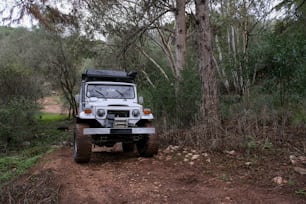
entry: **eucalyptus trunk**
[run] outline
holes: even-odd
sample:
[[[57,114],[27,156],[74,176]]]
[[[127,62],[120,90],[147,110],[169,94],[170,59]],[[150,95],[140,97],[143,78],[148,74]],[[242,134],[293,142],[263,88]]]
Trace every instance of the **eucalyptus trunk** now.
[[[213,62],[213,58],[212,43],[210,26],[209,19],[209,0],[195,0],[196,5],[197,33],[197,38],[199,58],[199,67],[201,78],[202,100],[201,108],[202,116],[206,125],[213,130],[217,130],[220,125],[220,121],[219,100],[218,96],[217,87],[216,69]]]
[[[176,10],[175,14],[176,22],[176,45],[175,49],[176,57],[176,77],[179,82],[181,79],[181,73],[184,67],[185,63],[186,43],[186,27],[185,12],[186,0],[176,0]]]

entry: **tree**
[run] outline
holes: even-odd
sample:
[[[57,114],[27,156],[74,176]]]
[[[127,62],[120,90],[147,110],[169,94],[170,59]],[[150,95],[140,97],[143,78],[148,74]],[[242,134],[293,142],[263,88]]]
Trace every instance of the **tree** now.
[[[196,23],[197,39],[199,58],[199,67],[201,78],[202,101],[201,110],[202,114],[202,118],[207,126],[207,127],[212,128],[212,134],[216,133],[217,129],[219,128],[221,123],[220,119],[218,91],[217,84],[216,69],[213,62],[213,56],[211,36],[211,32],[209,20],[209,11],[208,0],[195,0],[196,10]]]
[[[181,80],[181,73],[184,67],[185,63],[186,43],[186,23],[185,12],[186,0],[176,0],[176,9],[175,13],[176,29],[176,45],[175,49],[176,57],[176,80],[179,81]]]

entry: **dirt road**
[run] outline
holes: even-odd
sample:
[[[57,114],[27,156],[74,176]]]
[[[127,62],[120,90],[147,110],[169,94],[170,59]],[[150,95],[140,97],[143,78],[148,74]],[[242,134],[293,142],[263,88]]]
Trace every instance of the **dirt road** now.
[[[127,203],[212,203],[220,204],[243,203],[271,203],[275,204],[286,203],[306,203],[305,195],[300,196],[295,194],[296,189],[306,188],[306,181],[305,177],[292,172],[292,168],[281,155],[273,154],[277,158],[269,157],[256,161],[251,167],[244,166],[246,161],[238,155],[233,156],[229,154],[219,155],[210,155],[202,153],[200,158],[193,161],[185,162],[183,150],[166,154],[164,149],[155,158],[141,158],[135,153],[126,153],[120,152],[120,148],[111,152],[103,152],[93,153],[92,160],[87,164],[77,164],[72,160],[72,147],[60,147],[53,152],[42,158],[38,165],[26,174],[7,185],[0,192],[0,203],[57,203],[64,204]],[[276,175],[281,175],[296,182],[291,184],[277,185],[270,180]]]
[[[139,158],[136,153],[108,152],[94,153],[91,163],[79,165],[73,162],[72,155],[72,149],[67,147],[62,147],[46,156],[29,174],[22,177],[12,184],[5,190],[7,203],[63,203],[80,204],[88,203],[92,204],[97,203],[279,203],[305,203],[305,200],[289,195],[282,195],[277,188],[259,188],[255,186],[244,184],[237,185],[235,183],[206,174],[203,169],[177,162],[173,159],[170,160],[165,157],[145,158]]]

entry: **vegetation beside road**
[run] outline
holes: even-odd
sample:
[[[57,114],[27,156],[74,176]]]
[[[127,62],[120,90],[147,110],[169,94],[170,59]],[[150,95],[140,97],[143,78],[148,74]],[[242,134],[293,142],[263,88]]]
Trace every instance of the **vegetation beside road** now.
[[[68,127],[71,122],[70,120],[67,120],[67,115],[42,113],[36,118],[34,130],[35,129],[31,138],[29,137],[18,145],[11,146],[4,152],[2,152],[0,160],[0,186],[11,180],[16,177],[24,173],[35,164],[41,157],[47,153],[51,152],[55,148],[62,146],[64,141],[64,143],[71,140],[71,132],[57,129],[59,127]]]

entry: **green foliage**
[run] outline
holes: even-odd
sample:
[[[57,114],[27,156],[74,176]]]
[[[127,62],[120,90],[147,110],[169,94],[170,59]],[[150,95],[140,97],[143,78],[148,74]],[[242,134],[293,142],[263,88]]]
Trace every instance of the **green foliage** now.
[[[26,153],[32,150],[27,150],[21,154],[23,155],[21,156],[8,156],[0,158],[0,183],[2,184],[8,181],[13,178],[22,174],[29,168],[33,166],[46,150],[46,148],[41,148],[41,150],[36,152],[37,153],[28,155],[30,154]]]
[[[64,141],[68,141],[71,136],[71,132],[61,131],[56,128],[62,126],[68,126],[71,121],[66,121],[62,115],[50,114],[42,114],[42,118],[40,119],[36,117],[37,120],[32,130],[32,134],[29,139],[29,146],[25,147],[20,146],[17,152],[13,151],[9,152],[7,156],[2,156],[0,159],[0,183],[2,184],[24,173],[28,169],[34,165],[45,153],[52,151],[51,145],[57,145]]]
[[[180,126],[178,127],[189,127],[192,125],[194,125],[200,114],[201,91],[200,84],[200,78],[196,70],[193,70],[192,67],[184,70],[182,74],[183,79],[181,83],[180,82],[179,90],[177,98],[177,108],[178,112],[176,112],[176,116],[180,122]]]
[[[306,191],[303,189],[299,189],[294,192],[298,195],[302,195],[300,196],[306,197]]]
[[[39,88],[30,74],[27,73],[17,66],[10,66],[0,69],[1,82],[0,91],[1,98],[0,101],[0,112],[1,116],[0,121],[0,141],[3,143],[14,144],[23,143],[21,142],[30,138],[32,134],[32,127],[35,122],[34,117],[38,109],[38,105],[36,103],[39,93]]]
[[[7,144],[10,146],[14,145],[15,146],[20,146],[23,142],[28,140],[33,137],[33,126],[35,125],[35,121],[34,117],[37,110],[37,106],[31,101],[24,99],[16,99],[11,101],[4,105],[2,104],[0,107],[0,112],[1,116],[0,121],[0,139],[1,143]]]

